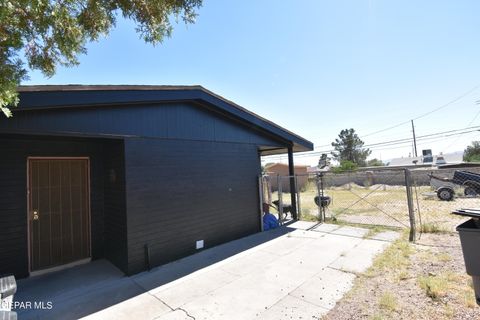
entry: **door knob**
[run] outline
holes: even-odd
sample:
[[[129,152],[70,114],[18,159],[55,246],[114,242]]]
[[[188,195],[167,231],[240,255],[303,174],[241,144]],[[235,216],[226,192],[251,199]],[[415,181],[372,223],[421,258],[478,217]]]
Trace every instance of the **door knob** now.
[[[38,220],[39,218],[39,216],[38,211],[34,210],[36,211],[33,211],[33,220]]]

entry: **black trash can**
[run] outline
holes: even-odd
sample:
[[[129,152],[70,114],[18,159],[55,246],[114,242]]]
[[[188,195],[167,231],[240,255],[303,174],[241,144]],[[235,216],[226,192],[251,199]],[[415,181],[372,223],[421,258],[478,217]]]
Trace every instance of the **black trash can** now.
[[[459,225],[456,229],[459,233],[466,269],[468,275],[472,276],[473,283],[477,304],[480,305],[480,223],[478,218],[473,218]],[[455,214],[459,214],[457,211]]]

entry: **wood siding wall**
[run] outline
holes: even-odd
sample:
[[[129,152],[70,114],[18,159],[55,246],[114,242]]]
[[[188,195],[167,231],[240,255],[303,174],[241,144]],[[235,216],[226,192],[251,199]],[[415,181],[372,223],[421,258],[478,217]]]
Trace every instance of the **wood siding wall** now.
[[[16,112],[14,117],[10,119],[0,119],[0,132],[40,132],[62,134],[116,135],[160,138],[167,139],[182,139],[208,141],[247,143],[276,147],[285,147],[285,145],[264,135],[260,131],[254,130],[231,120],[227,120],[226,116],[219,114],[197,104],[184,102],[149,105],[123,106],[113,107],[89,108],[58,109],[21,112]]]
[[[113,142],[98,140],[71,139],[7,136],[0,136],[0,258],[0,274],[15,274],[18,278],[28,276],[28,240],[27,217],[27,157],[32,156],[65,157],[86,156],[90,157],[91,224],[92,246],[92,259],[104,257],[104,173],[103,148]],[[107,210],[110,216],[115,207],[111,206]],[[106,220],[106,225],[114,220]],[[107,226],[107,231],[112,229]],[[109,203],[115,202],[109,199]]]
[[[146,269],[144,245],[150,245],[152,266],[163,264],[195,252],[195,240],[204,240],[206,248],[260,231],[257,177],[260,172],[260,163],[256,145],[190,141],[178,141],[143,139],[126,139],[125,144],[126,183],[128,222],[128,273],[132,274]]]
[[[125,143],[106,139],[54,138],[26,136],[12,140],[8,138],[0,140],[0,220],[5,232],[0,232],[0,255],[5,262],[0,264],[0,273],[13,272],[24,277],[28,272],[26,201],[26,156],[89,156],[91,160],[91,197],[93,258],[106,257],[129,275],[146,269],[144,245],[150,245],[151,266],[159,265],[195,252],[195,240],[204,240],[206,248],[259,231],[260,227],[257,178],[260,172],[259,146],[286,147],[286,143],[275,140],[259,131],[193,103],[181,102],[156,105],[146,105],[16,112],[12,119],[0,119],[0,132],[104,137],[108,135],[125,136]],[[115,183],[111,181],[112,169],[115,175]]]
[[[104,225],[105,233],[104,243],[105,253],[105,257],[126,273],[127,271],[127,230],[126,211],[125,188],[125,172],[124,149],[124,142],[123,141],[111,141],[104,146],[104,167],[105,171],[104,178],[104,213],[105,221]]]

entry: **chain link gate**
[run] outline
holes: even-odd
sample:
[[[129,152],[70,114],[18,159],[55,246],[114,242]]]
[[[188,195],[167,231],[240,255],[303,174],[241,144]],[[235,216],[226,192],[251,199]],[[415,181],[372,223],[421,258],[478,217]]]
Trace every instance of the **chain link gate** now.
[[[326,172],[295,176],[295,186],[298,217],[303,220],[374,227],[378,226],[388,228],[395,228],[410,229],[410,240],[414,241],[416,228],[415,214],[417,210],[409,170],[395,170],[360,171],[340,173]],[[262,201],[271,204],[272,213],[278,214],[281,223],[291,220],[290,187],[289,183],[291,176],[267,175],[261,178],[262,192]]]

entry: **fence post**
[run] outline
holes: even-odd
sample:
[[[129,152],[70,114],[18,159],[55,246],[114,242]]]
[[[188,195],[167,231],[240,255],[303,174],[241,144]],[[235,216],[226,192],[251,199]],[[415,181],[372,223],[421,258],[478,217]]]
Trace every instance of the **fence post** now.
[[[263,178],[261,174],[258,179],[259,185],[259,189],[260,215],[260,229],[263,233],[264,230],[263,223],[263,211],[264,193],[264,189]]]
[[[297,203],[296,201],[297,209],[297,218],[299,221],[302,215],[301,208],[300,190],[298,188],[298,175],[295,175],[295,188]]]
[[[294,220],[298,220],[297,209],[296,198],[296,194],[295,172],[293,154],[293,146],[289,146],[291,147],[288,147],[288,165],[289,173],[288,173],[290,177],[289,179],[290,183],[290,188],[291,204],[292,212],[291,212],[293,221]]]
[[[316,177],[316,179],[315,179],[317,190],[317,195],[320,202],[321,199],[321,193],[324,193],[320,191],[320,176],[317,172]],[[322,210],[320,205],[317,206],[318,210],[318,217],[320,221],[320,222],[324,222],[323,219],[322,214]],[[321,202],[318,203],[321,204]]]
[[[270,176],[266,175],[268,176],[265,176],[266,185],[267,191],[267,201],[269,205],[272,203],[272,187],[271,183]]]
[[[406,169],[404,169],[405,177],[405,183],[407,195],[407,201],[409,214],[410,228],[409,240],[410,242],[414,242],[416,238],[416,229],[415,218],[413,200],[412,192],[411,187],[411,177],[410,170]]]
[[[279,214],[279,221],[280,225],[283,225],[283,189],[282,191],[283,186],[283,182],[280,176],[278,174],[277,177],[277,182],[278,180],[277,186],[278,198],[279,204],[278,208]]]

